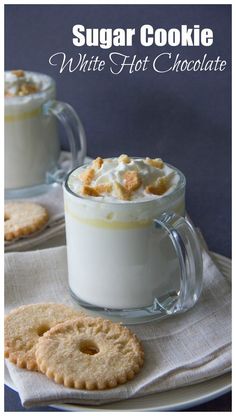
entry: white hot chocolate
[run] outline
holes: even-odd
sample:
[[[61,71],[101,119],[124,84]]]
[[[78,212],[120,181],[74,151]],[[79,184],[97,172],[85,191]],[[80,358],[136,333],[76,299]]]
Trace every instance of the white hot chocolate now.
[[[152,305],[156,294],[164,294],[171,290],[178,291],[179,283],[178,262],[175,251],[166,233],[155,228],[153,220],[159,216],[165,211],[184,215],[185,207],[184,197],[185,191],[185,180],[182,174],[176,169],[164,163],[161,159],[137,158],[129,158],[125,154],[117,158],[104,159],[98,158],[89,165],[74,170],[69,176],[64,187],[65,214],[69,279],[69,284],[72,292],[80,301],[104,308],[118,309],[141,308]]]
[[[8,71],[5,74],[5,189],[14,189],[28,187],[44,183],[46,172],[51,171],[55,166],[60,154],[60,149],[55,118],[51,115],[45,115],[43,107],[45,103],[55,98],[55,85],[52,79],[46,75],[20,70]]]

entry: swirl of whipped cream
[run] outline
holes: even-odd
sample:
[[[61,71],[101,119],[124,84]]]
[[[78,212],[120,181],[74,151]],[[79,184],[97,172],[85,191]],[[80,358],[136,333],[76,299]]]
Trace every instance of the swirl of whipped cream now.
[[[68,186],[74,193],[82,196],[99,199],[112,202],[150,200],[158,198],[171,192],[177,185],[180,179],[178,173],[160,159],[138,158],[130,158],[124,154],[119,157],[104,159],[98,158],[86,167],[78,168],[72,172],[68,180]],[[98,165],[97,160],[100,160]]]

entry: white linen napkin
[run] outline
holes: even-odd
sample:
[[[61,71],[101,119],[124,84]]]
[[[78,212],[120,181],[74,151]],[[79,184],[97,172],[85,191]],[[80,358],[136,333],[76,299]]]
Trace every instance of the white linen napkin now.
[[[6,364],[11,378],[19,393],[22,405],[26,407],[59,403],[101,404],[146,395],[196,383],[215,377],[230,371],[231,367],[231,283],[220,271],[207,251],[203,247],[204,277],[203,292],[196,306],[184,314],[163,320],[129,326],[141,340],[145,351],[145,363],[139,374],[131,381],[116,388],[104,391],[85,391],[68,388],[58,385],[41,374],[17,368],[6,359]],[[69,294],[67,279],[67,265],[66,248],[64,246],[45,250],[20,253],[10,253],[5,255],[5,294],[6,314],[14,308],[24,304],[46,302],[56,302],[78,307]]]

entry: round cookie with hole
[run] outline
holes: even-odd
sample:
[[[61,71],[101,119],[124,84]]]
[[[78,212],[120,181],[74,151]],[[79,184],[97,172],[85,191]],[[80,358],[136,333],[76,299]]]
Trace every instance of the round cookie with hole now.
[[[13,310],[5,317],[4,328],[4,349],[5,357],[15,364],[19,367],[37,371],[38,369],[35,357],[35,348],[38,341],[43,334],[59,323],[81,316],[82,313],[64,305],[53,303],[48,303],[46,304],[35,304],[25,305]]]
[[[138,373],[143,364],[144,354],[142,347],[137,337],[127,328],[114,322],[97,317],[84,316],[57,325],[49,331],[44,334],[38,341],[35,354],[39,370],[49,378],[60,384],[77,389],[98,390],[113,388],[130,380]]]

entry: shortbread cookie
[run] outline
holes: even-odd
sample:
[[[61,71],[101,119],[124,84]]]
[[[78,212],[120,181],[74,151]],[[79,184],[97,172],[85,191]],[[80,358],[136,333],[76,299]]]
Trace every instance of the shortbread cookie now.
[[[97,390],[112,388],[131,380],[140,369],[143,363],[144,355],[140,342],[132,332],[119,324],[100,318],[96,318],[85,316],[57,325],[41,337],[36,347],[36,358],[39,370],[49,378],[60,384],[78,389]]]
[[[103,164],[103,159],[100,157],[98,157],[94,160],[93,160],[92,164],[93,166],[96,170],[101,168]]]
[[[118,159],[118,161],[126,164],[130,163],[131,160],[130,160],[129,156],[125,154],[121,154]]]
[[[131,194],[123,185],[118,182],[114,182],[113,187],[113,188],[118,199],[125,200],[129,200],[131,195]]]
[[[84,185],[90,185],[95,175],[95,170],[93,168],[89,167],[87,169],[82,172],[79,176],[80,180],[82,181]]]
[[[110,193],[112,190],[112,184],[110,183],[103,183],[96,185],[95,189],[99,194]]]
[[[124,186],[127,190],[127,191],[131,192],[136,190],[140,187],[142,183],[139,173],[136,171],[126,171],[124,174]]]
[[[46,209],[40,205],[35,203],[29,202],[8,202],[5,204],[4,223],[4,230],[5,240],[11,240],[25,236],[30,234],[41,229],[47,222],[49,217]]]
[[[5,357],[21,368],[26,368],[30,370],[37,370],[37,366],[35,356],[35,346],[41,336],[52,327],[59,323],[82,315],[81,313],[64,305],[52,303],[46,304],[34,304],[22,306],[13,310],[10,314],[5,317]]]
[[[81,190],[81,194],[85,196],[87,195],[91,196],[96,197],[100,196],[100,193],[96,190],[97,189],[93,187],[88,185],[83,185],[82,189]]]
[[[157,181],[153,184],[150,185],[146,187],[146,192],[151,193],[155,195],[162,195],[168,190],[170,186],[170,182],[173,176],[173,175],[172,171],[169,175],[163,176],[157,179]]]
[[[159,169],[163,169],[164,165],[164,163],[161,158],[152,159],[148,157],[146,157],[145,162],[151,166],[155,167]]]
[[[23,70],[19,69],[17,70],[13,70],[10,72],[18,78],[24,77],[25,76],[25,72]]]

